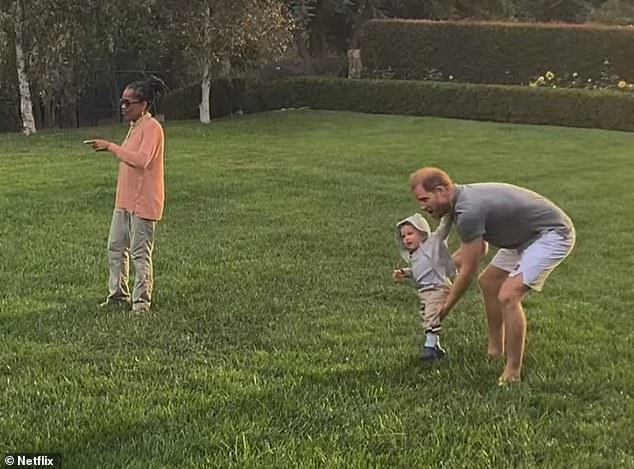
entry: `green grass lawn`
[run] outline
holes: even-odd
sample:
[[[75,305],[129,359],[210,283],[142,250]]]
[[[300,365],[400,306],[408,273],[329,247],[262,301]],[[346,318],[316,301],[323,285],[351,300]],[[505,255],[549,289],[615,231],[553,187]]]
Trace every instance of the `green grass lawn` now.
[[[62,452],[64,468],[190,468],[210,467],[419,468],[634,468],[634,314],[634,251],[634,134],[605,131],[513,125],[413,117],[298,111],[221,120],[206,126],[194,123],[166,123],[166,214],[156,233],[154,310],[148,317],[95,308],[106,296],[106,244],[114,198],[116,162],[109,154],[89,152],[80,141],[95,136],[121,140],[126,132],[123,126],[21,136],[0,134],[0,451]],[[486,361],[485,317],[477,289],[472,287],[446,320],[443,341],[449,355],[440,365],[422,368],[418,359],[422,337],[417,314],[417,296],[410,284],[393,284],[390,275],[399,258],[393,236],[394,223],[419,209],[407,189],[408,174],[425,164],[442,166],[459,182],[502,181],[522,185],[550,197],[570,214],[577,226],[577,246],[572,256],[553,273],[543,293],[526,299],[529,328],[523,384],[505,389],[495,385],[503,363]]]

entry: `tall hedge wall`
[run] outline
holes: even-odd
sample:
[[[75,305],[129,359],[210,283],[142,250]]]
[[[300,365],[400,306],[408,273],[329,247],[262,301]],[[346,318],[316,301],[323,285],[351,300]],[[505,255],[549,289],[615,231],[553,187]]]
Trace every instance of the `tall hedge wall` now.
[[[439,70],[446,78],[449,74],[461,81],[475,83],[506,84],[524,84],[549,70],[559,74],[576,72],[583,78],[599,79],[606,58],[609,62],[610,73],[628,81],[634,81],[634,28],[588,25],[579,25],[424,21],[420,20],[376,20],[366,23],[361,43],[362,59],[366,76],[379,77],[389,69],[396,79],[427,79],[432,69]]]
[[[444,83],[404,80],[357,80],[306,77],[281,80],[271,83],[259,91],[259,109],[271,109],[306,106],[316,109],[341,110],[375,113],[420,115],[506,122],[584,127],[634,131],[634,93],[607,91],[592,91],[581,89],[558,89],[495,85]]]

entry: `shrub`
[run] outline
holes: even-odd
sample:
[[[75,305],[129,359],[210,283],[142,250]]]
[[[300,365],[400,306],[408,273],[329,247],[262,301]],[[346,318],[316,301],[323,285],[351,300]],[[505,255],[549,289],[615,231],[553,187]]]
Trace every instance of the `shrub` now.
[[[493,121],[597,128],[634,131],[634,95],[607,90],[566,89],[474,84],[403,80],[352,80],[333,78],[317,78],[305,77],[279,80],[262,87],[258,93],[259,109],[273,109],[306,106],[316,109],[341,110],[374,113],[419,115]]]
[[[498,84],[526,84],[547,70],[551,70],[560,75],[576,73],[584,77],[595,79],[599,77],[604,61],[608,60],[614,73],[626,81],[634,81],[634,29],[622,27],[591,25],[538,24],[479,22],[456,22],[412,20],[375,20],[367,23],[364,29],[362,40],[362,58],[367,77],[375,78],[416,79],[445,79],[450,75],[463,82]]]
[[[21,120],[19,113],[19,104],[15,99],[4,98],[0,97],[0,132],[8,132],[19,131]]]

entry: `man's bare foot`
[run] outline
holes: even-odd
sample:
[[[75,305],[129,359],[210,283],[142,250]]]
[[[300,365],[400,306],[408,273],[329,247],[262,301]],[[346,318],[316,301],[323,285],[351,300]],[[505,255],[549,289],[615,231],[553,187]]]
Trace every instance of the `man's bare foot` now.
[[[487,352],[487,357],[491,359],[495,359],[504,356],[504,352],[503,347],[495,346],[489,344]]]
[[[505,369],[501,376],[499,377],[498,384],[500,385],[504,385],[513,383],[517,383],[521,381],[520,370],[509,370]]]

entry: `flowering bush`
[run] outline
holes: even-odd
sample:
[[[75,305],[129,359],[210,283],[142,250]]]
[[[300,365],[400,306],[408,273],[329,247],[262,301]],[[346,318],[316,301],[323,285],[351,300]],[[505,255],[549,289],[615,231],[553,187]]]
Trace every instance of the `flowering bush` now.
[[[561,73],[550,70],[528,82],[528,86],[535,87],[560,88],[603,89],[611,89],[623,91],[634,91],[634,81],[629,82],[613,72],[610,61],[605,58],[597,75],[589,76],[582,76],[576,72],[565,72]],[[441,70],[432,67],[424,68],[424,74],[418,79],[424,81],[447,82],[452,82],[465,83],[458,77],[444,74]],[[367,73],[364,77],[387,79],[392,79],[396,78],[397,74],[389,65],[386,69],[374,71],[373,73]]]
[[[620,77],[616,74],[612,72],[609,59],[605,59],[603,63],[598,76],[581,77],[577,72],[556,74],[550,70],[529,82],[529,86],[534,87],[567,88],[606,89],[616,89],[624,91],[630,91],[634,90],[634,83],[630,83]]]

